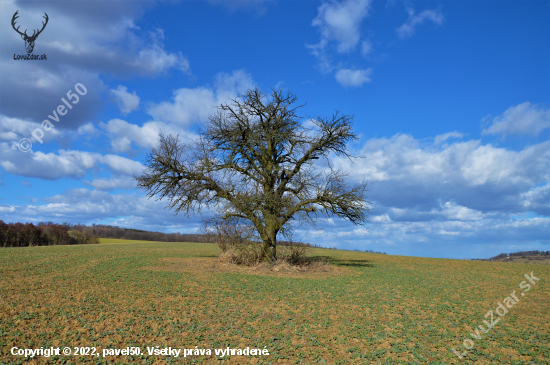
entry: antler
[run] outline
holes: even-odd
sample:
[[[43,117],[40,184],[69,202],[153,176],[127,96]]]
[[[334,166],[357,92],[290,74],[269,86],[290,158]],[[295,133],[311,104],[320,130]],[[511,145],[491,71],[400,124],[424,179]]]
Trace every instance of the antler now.
[[[20,16],[16,15],[18,14],[18,11],[16,11],[12,18],[12,25],[13,29],[21,35],[23,35],[28,36],[26,35],[26,31],[25,29],[25,33],[21,33],[18,29],[19,29],[19,25],[16,29],[15,26],[16,19]]]
[[[16,14],[18,14],[18,11],[16,11],[12,18],[12,25],[13,29],[21,35],[23,36],[23,35],[27,38],[32,39],[37,37],[44,29],[48,22],[49,18],[46,12],[44,17],[46,21],[44,23],[43,21],[43,26],[41,30],[37,32],[36,30],[34,31],[32,36],[30,36],[30,37],[26,34],[27,28],[23,34],[19,30],[19,25],[16,29],[15,27],[16,19],[20,17]]]
[[[41,30],[36,33],[36,30],[34,31],[32,36],[29,38],[36,38],[44,29],[48,22],[49,18],[47,15],[47,13],[46,12],[44,17],[46,20],[45,24],[43,21],[43,26]]]

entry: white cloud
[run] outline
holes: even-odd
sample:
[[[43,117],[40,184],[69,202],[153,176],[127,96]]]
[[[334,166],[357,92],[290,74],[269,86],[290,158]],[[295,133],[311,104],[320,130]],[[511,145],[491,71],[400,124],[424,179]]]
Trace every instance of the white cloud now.
[[[141,127],[137,125],[129,123],[123,120],[114,118],[106,123],[100,123],[101,128],[108,133],[111,139],[111,146],[115,152],[129,152],[132,148],[132,143],[135,143],[138,147],[149,148],[155,146],[158,139],[159,131],[168,134],[179,135],[182,141],[190,140],[196,138],[195,134],[179,127],[177,125],[152,121],[144,123]]]
[[[442,213],[447,219],[452,220],[466,221],[471,220],[478,220],[483,218],[483,214],[479,211],[462,206],[460,206],[453,202],[446,202],[445,204],[441,205],[441,209]]]
[[[490,257],[502,252],[509,252],[509,245],[518,245],[532,249],[542,249],[541,245],[550,243],[548,232],[550,228],[550,141],[526,147],[518,151],[498,147],[475,140],[442,143],[451,138],[462,138],[463,134],[453,131],[436,137],[438,143],[430,144],[407,135],[397,135],[391,138],[369,139],[359,151],[351,151],[356,155],[363,156],[352,164],[345,158],[331,157],[331,166],[350,172],[350,181],[361,181],[365,179],[369,182],[367,199],[373,203],[368,231],[335,217],[332,224],[323,224],[323,235],[313,236],[311,231],[299,231],[300,234],[318,244],[348,248],[369,249],[391,253],[435,257]],[[530,216],[532,211],[540,217],[518,219],[517,215]]]
[[[69,177],[77,179],[81,178],[86,174],[87,170],[91,169],[97,165],[97,157],[93,153],[78,151],[68,151],[60,150],[58,155],[52,153],[34,152],[30,151],[25,153],[21,152],[15,145],[10,146],[3,142],[0,146],[2,153],[2,157],[0,164],[6,172],[17,175],[31,177],[36,177],[48,180],[55,180],[64,177]]]
[[[391,220],[387,213],[382,215],[374,216],[371,220],[372,222],[381,223],[391,223]]]
[[[10,205],[8,206],[0,206],[0,212],[11,213],[15,212],[16,210],[16,206]]]
[[[413,8],[407,5],[407,10],[409,17],[406,23],[396,29],[398,36],[403,39],[410,37],[415,33],[415,27],[420,24],[424,23],[425,20],[429,20],[433,22],[438,25],[440,25],[443,23],[444,17],[441,10],[426,10],[416,15],[415,14]]]
[[[438,135],[434,138],[434,144],[437,145],[438,145],[444,142],[450,138],[461,138],[465,135],[462,133],[460,133],[456,131],[452,131],[454,132],[449,132],[444,134]]]
[[[28,120],[24,120],[17,118],[10,118],[0,114],[0,141],[18,141],[22,138],[27,138],[36,141],[31,134],[34,130],[41,127],[40,123],[35,123]],[[44,133],[43,141],[47,142],[61,135],[60,131],[56,128],[54,123],[54,128],[50,129],[50,131]]]
[[[118,173],[130,176],[142,174],[144,167],[140,162],[128,159],[121,156],[108,154],[97,158],[100,162],[104,163],[112,172]]]
[[[165,230],[166,228],[179,229],[200,226],[201,216],[188,219],[180,215],[176,216],[172,210],[164,209],[167,201],[158,201],[154,199],[149,199],[143,195],[122,193],[118,194],[110,194],[105,191],[91,190],[83,188],[75,188],[60,194],[41,199],[46,203],[39,205],[8,205],[0,206],[0,212],[9,213],[10,221],[35,222],[56,220],[56,222],[93,223],[109,221],[116,225],[125,222],[124,226],[127,226],[154,231]],[[102,187],[109,189],[108,183],[104,183]],[[119,185],[113,188],[124,188]],[[95,184],[101,186],[100,181]]]
[[[181,52],[175,53],[170,53],[165,50],[161,40],[164,39],[164,33],[162,29],[156,29],[156,32],[150,32],[151,40],[152,40],[150,44],[140,50],[136,59],[128,64],[137,68],[137,69],[145,71],[145,73],[154,74],[163,73],[172,68],[180,69],[184,73],[190,73],[190,68],[189,61],[183,56]]]
[[[100,124],[101,128],[111,134],[113,138],[111,144],[115,152],[125,152],[130,150],[132,140],[141,147],[153,147],[157,138],[158,130],[153,130],[147,123],[142,127],[132,124],[120,119],[115,118],[108,121],[106,124],[102,123]]]
[[[340,2],[332,0],[330,1],[324,1],[318,9],[318,13],[312,22],[312,26],[318,27],[321,34],[321,39],[318,44],[312,45],[307,45],[311,52],[319,61],[319,68],[321,72],[326,74],[332,72],[333,68],[330,54],[331,42],[336,42],[336,51],[339,53],[348,53],[355,50],[361,38],[361,34],[360,27],[363,19],[367,17],[372,0],[345,0]],[[370,51],[370,41],[363,41],[361,51],[365,57]]]
[[[137,110],[139,106],[140,98],[137,96],[135,90],[132,94],[127,92],[127,88],[121,85],[120,85],[115,89],[109,90],[113,96],[119,107],[120,112],[124,115],[129,113],[134,110]]]
[[[550,182],[540,186],[534,187],[527,191],[521,194],[522,204],[526,211],[532,211],[540,215],[550,216]]]
[[[132,175],[142,173],[143,167],[139,162],[115,155],[102,155],[98,153],[70,150],[59,150],[58,154],[28,151],[30,152],[22,152],[17,148],[16,143],[9,144],[4,142],[0,144],[0,164],[6,172],[16,175],[29,177],[33,177],[48,180],[55,180],[67,177],[78,179],[83,178],[88,172],[102,164],[106,166],[112,172],[125,175]]]
[[[355,87],[362,86],[363,84],[371,81],[370,74],[371,76],[373,69],[371,68],[367,68],[369,69],[361,70],[341,69],[336,73],[335,78],[342,86],[347,87]]]
[[[361,45],[361,53],[363,56],[367,56],[372,52],[373,46],[371,42],[367,40],[365,41],[363,41]]]
[[[370,0],[345,0],[341,2],[333,1],[325,2],[319,7],[317,16],[312,23],[313,26],[319,27],[321,34],[321,40],[320,44],[324,45],[333,40],[337,42],[337,51],[341,53],[345,53],[354,49],[357,45],[360,39],[360,25],[362,21],[368,14],[371,2]]]
[[[518,152],[507,150],[503,148],[496,148],[489,144],[477,147],[475,150],[471,150],[462,162],[461,171],[462,177],[471,185],[476,185],[493,184],[497,185],[514,184],[521,184],[530,185],[539,183],[547,168],[550,167],[550,142],[546,142],[540,144],[529,146]]]
[[[545,129],[550,128],[550,109],[538,105],[534,105],[529,102],[526,102],[509,108],[500,116],[493,119],[491,126],[490,126],[482,131],[482,135],[493,134],[498,134],[503,136],[512,135],[530,135],[535,136]]]
[[[440,210],[439,201],[448,202],[483,213],[494,212],[516,213],[525,211],[522,195],[537,185],[547,183],[550,179],[550,141],[526,147],[520,151],[515,151],[483,144],[474,140],[443,145],[436,148],[432,145],[422,146],[419,141],[408,135],[397,135],[391,138],[371,139],[367,141],[362,149],[353,153],[365,158],[355,160],[354,164],[343,158],[336,158],[330,163],[352,173],[351,177],[356,181],[365,179],[369,181],[370,194],[376,202],[377,214],[384,214],[387,209],[394,209],[391,218],[428,220],[438,218],[434,213]],[[394,210],[403,208],[403,212]]]
[[[93,124],[91,122],[81,126],[77,129],[77,134],[80,135],[85,135],[88,137],[90,137],[99,134],[100,132]]]
[[[95,179],[91,181],[83,181],[83,183],[94,188],[98,190],[102,190],[125,189],[132,189],[136,188],[136,182],[134,178],[130,176],[112,176],[108,178],[103,178]]]
[[[201,87],[193,89],[183,88],[175,90],[171,102],[163,102],[149,106],[148,113],[153,116],[156,120],[168,123],[173,123],[183,127],[188,127],[195,123],[201,123],[207,121],[209,116],[215,112],[217,107],[222,103],[229,102],[229,99],[234,98],[243,93],[248,89],[254,86],[253,80],[249,74],[242,70],[237,70],[229,74],[221,73],[216,76],[215,83],[213,88]]]
[[[208,88],[198,87],[200,88],[190,89],[185,88],[179,89],[174,92],[173,100],[170,102],[163,102],[151,105],[148,109],[148,113],[158,120],[165,122],[174,123],[186,127],[192,126],[190,124],[206,121],[208,117],[214,109],[217,103],[215,95],[213,90]]]

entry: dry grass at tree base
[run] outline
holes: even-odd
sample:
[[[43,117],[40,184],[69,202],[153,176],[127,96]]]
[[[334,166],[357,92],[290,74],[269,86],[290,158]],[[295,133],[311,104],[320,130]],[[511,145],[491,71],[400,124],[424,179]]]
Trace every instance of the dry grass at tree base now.
[[[283,261],[274,264],[269,262],[262,262],[254,266],[247,266],[234,264],[223,260],[218,257],[210,257],[206,258],[168,258],[162,259],[159,265],[147,267],[148,270],[177,272],[188,273],[203,276],[209,276],[215,274],[238,274],[280,277],[307,278],[320,278],[333,276],[350,275],[354,274],[348,268],[331,265],[321,260],[314,260],[311,264],[302,266],[291,265]]]
[[[232,249],[221,252],[218,258],[220,262],[237,265],[253,267],[262,267],[272,269],[276,271],[281,267],[292,268],[298,271],[305,271],[311,265],[321,266],[325,264],[323,261],[303,260],[298,262],[294,262],[281,258],[273,262],[265,260],[263,262],[254,255],[250,260],[243,259],[243,254],[235,250]]]
[[[276,249],[276,255],[273,255],[271,248],[266,248],[265,244],[259,240],[255,228],[249,225],[241,224],[237,221],[230,220],[225,220],[215,217],[204,221],[203,231],[208,242],[212,242],[217,244],[220,250],[220,261],[232,264],[247,266],[258,266],[266,261],[273,261],[272,257],[276,256],[276,260],[270,264],[276,266],[283,263],[287,266],[296,266],[299,271],[302,271],[312,264],[319,266],[324,264],[306,255],[306,248],[303,244],[289,241],[279,242]]]
[[[268,261],[269,253],[263,252],[263,245],[256,243],[229,244],[223,243],[218,245],[220,248],[219,260],[226,263],[245,266],[261,267],[273,267],[274,270],[283,267],[300,271],[304,271],[314,267],[318,268],[327,264],[323,259],[313,257],[306,255],[307,251],[306,247],[291,245],[281,245],[277,247],[277,260],[274,262]]]

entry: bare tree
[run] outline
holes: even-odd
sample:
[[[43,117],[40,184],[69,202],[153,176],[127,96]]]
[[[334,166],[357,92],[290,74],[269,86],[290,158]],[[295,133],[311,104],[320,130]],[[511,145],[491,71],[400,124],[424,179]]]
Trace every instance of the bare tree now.
[[[312,119],[317,128],[312,131],[303,127],[295,111],[302,106],[292,107],[297,99],[291,92],[285,95],[279,90],[272,89],[271,99],[255,87],[229,104],[222,104],[215,115],[210,116],[206,129],[199,131],[199,137],[195,143],[183,144],[177,136],[159,134],[158,145],[147,155],[145,163],[146,169],[142,176],[136,177],[138,187],[146,191],[148,197],[165,198],[169,201],[168,207],[177,213],[183,211],[189,217],[190,213],[201,212],[202,207],[216,207],[221,213],[221,219],[245,222],[252,225],[262,240],[266,259],[276,260],[277,235],[289,233],[291,222],[314,224],[319,216],[344,218],[357,225],[365,225],[370,206],[365,197],[367,185],[366,181],[352,186],[346,184],[347,172],[332,168],[329,162],[329,154],[355,158],[347,150],[347,143],[358,138],[352,130],[352,117],[336,113],[330,118],[317,117]],[[328,167],[320,168],[312,163],[319,158],[326,158]]]

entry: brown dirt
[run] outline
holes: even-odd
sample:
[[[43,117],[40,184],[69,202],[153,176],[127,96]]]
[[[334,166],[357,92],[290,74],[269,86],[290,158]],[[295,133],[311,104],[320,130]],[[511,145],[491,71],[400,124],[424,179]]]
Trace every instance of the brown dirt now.
[[[347,268],[335,266],[318,262],[305,266],[292,266],[285,263],[273,265],[261,264],[253,267],[241,266],[222,262],[216,257],[192,257],[190,258],[166,258],[161,260],[162,265],[151,267],[146,267],[145,269],[156,271],[187,272],[201,275],[219,273],[238,273],[242,274],[281,277],[308,278],[317,278],[331,276],[340,276],[354,273]]]

